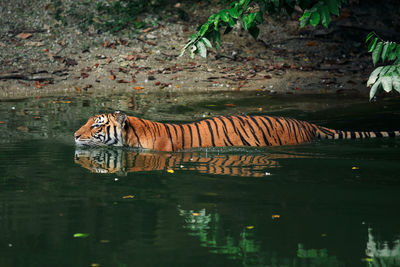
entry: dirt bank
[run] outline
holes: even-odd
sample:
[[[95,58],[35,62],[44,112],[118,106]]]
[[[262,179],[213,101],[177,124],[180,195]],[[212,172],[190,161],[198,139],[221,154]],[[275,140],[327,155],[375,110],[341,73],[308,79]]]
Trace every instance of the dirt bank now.
[[[344,9],[341,17],[334,20],[329,30],[319,28],[308,28],[300,30],[295,16],[290,22],[269,20],[262,28],[258,42],[254,42],[248,34],[238,27],[231,33],[222,39],[222,48],[219,52],[211,51],[208,59],[196,58],[191,60],[188,55],[178,58],[178,54],[187,37],[193,32],[200,21],[204,21],[211,11],[204,6],[189,10],[192,20],[184,21],[174,16],[142,30],[135,36],[117,36],[96,31],[93,27],[83,32],[73,25],[66,26],[55,20],[47,2],[25,3],[30,1],[19,0],[20,5],[10,1],[4,4],[1,10],[0,49],[0,99],[18,98],[57,95],[76,95],[97,92],[113,93],[117,91],[148,92],[173,91],[242,91],[247,90],[266,91],[272,94],[346,94],[367,95],[366,80],[373,67],[363,42],[364,36],[374,27],[365,23],[373,11],[366,7],[357,9]],[[392,30],[385,28],[387,33]]]

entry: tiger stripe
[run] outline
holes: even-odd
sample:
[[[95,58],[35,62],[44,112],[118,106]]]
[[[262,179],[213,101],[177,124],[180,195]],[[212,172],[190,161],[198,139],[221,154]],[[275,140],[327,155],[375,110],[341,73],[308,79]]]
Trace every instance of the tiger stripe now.
[[[262,115],[250,116],[243,115],[235,116],[222,116],[191,123],[181,124],[155,122],[125,115],[119,111],[113,114],[101,114],[93,117],[75,133],[75,140],[77,145],[102,145],[125,146],[164,151],[176,151],[199,147],[244,146],[268,146],[291,145],[309,142],[315,139],[359,139],[379,137],[393,137],[400,136],[400,131],[344,131],[331,129],[295,119]]]

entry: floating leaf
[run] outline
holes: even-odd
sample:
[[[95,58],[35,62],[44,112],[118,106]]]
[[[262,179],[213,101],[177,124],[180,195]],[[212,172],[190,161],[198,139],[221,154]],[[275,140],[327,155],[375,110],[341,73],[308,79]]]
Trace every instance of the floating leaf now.
[[[122,197],[124,199],[132,199],[136,197],[133,195],[127,195]]]
[[[276,219],[280,218],[280,215],[279,214],[275,214],[271,216],[273,218],[271,219]]]
[[[167,172],[170,173],[174,173],[174,170],[170,169],[168,169]]]
[[[352,170],[358,170],[360,168],[355,166],[354,166],[353,165]]]
[[[250,225],[252,226],[247,226],[246,228],[250,230],[255,228],[253,227],[255,226]]]
[[[75,233],[73,236],[73,237],[78,238],[85,238],[89,236],[89,234],[87,233]]]

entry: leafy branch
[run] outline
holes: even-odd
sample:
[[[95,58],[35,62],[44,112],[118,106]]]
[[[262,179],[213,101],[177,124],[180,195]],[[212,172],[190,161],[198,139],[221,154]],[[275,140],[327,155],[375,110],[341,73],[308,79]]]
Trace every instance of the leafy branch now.
[[[238,22],[240,22],[244,30],[248,31],[253,38],[257,39],[259,32],[258,25],[264,22],[263,17],[265,13],[274,14],[285,12],[290,15],[294,11],[296,6],[301,8],[304,12],[300,19],[300,26],[304,27],[309,24],[316,26],[321,23],[323,26],[328,27],[331,15],[339,15],[339,9],[346,0],[239,0],[231,3],[230,8],[224,9],[217,13],[211,15],[206,22],[198,28],[197,32],[190,36],[187,42],[183,48],[180,55],[181,56],[189,49],[192,59],[196,53],[205,58],[207,57],[207,48],[213,48],[213,43],[217,50],[220,48],[221,30],[224,30],[224,34],[229,33]]]
[[[366,39],[366,43],[368,43],[368,52],[372,53],[372,60],[374,65],[376,65],[380,59],[382,64],[385,64],[385,61],[391,65],[386,65],[377,67],[371,74],[367,82],[367,86],[371,87],[370,94],[370,99],[371,101],[379,89],[383,89],[385,92],[389,92],[394,89],[400,93],[400,44],[393,42],[385,41],[379,37],[373,32],[368,34]]]

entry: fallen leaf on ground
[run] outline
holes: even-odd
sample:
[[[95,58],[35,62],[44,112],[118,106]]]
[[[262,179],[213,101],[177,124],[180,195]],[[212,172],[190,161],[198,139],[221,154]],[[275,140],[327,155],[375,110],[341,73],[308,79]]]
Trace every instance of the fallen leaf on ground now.
[[[170,169],[168,169],[167,172],[170,173],[174,173],[174,170]]]
[[[43,87],[44,86],[48,85],[48,83],[46,82],[40,83],[39,81],[35,81],[35,87],[39,89]]]
[[[129,81],[121,79],[116,81],[119,83],[129,83]]]
[[[195,212],[191,214],[194,216],[199,216],[200,214]]]
[[[110,79],[113,80],[115,80],[116,77],[113,73],[111,76],[110,74]]]
[[[275,214],[271,216],[273,220],[274,219],[280,218],[280,215],[276,214]]]
[[[360,168],[355,166],[354,166],[353,165],[352,170],[358,170]]]
[[[250,230],[255,228],[253,227],[255,226],[248,226],[246,228]]]
[[[154,29],[150,27],[142,30],[141,31],[142,33],[146,33],[151,31]]]
[[[161,83],[162,82],[158,81],[156,82],[155,83],[156,87],[157,86],[161,84]]]
[[[226,105],[224,106],[231,107],[235,107],[235,104],[228,103],[223,105]]]
[[[312,46],[316,46],[319,44],[315,41],[311,41],[307,42],[304,46],[310,46],[308,47]]]
[[[27,39],[31,37],[33,35],[30,33],[19,33],[16,37],[20,39]]]
[[[144,89],[144,87],[138,86],[134,86],[134,88],[133,86],[134,90],[140,90]]]

